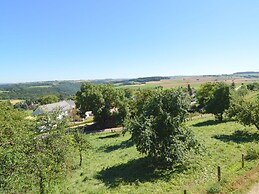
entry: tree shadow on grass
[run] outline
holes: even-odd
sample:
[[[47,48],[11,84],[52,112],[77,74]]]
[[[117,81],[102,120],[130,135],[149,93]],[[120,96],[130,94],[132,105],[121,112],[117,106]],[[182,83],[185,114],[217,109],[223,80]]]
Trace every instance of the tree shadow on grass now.
[[[238,130],[233,133],[234,134],[226,135],[225,134],[217,135],[213,136],[213,138],[223,141],[223,142],[227,142],[231,141],[237,143],[243,143],[256,141],[257,143],[259,140],[259,133],[254,133],[247,131]]]
[[[174,172],[181,171],[180,169],[174,171],[172,170],[159,170],[155,168],[150,163],[148,158],[139,158],[141,159],[137,159],[129,161],[129,162],[108,168],[101,171],[96,175],[96,178],[102,181],[107,186],[113,188],[118,186],[122,184],[133,184],[138,185],[139,182],[153,182],[157,180],[158,179],[162,179],[166,181],[170,180],[170,174]]]
[[[119,149],[123,149],[131,147],[135,144],[134,143],[131,139],[123,141],[119,144],[118,144],[110,146],[103,146],[98,149],[100,150],[108,153]]]
[[[106,139],[118,137],[121,135],[117,133],[113,133],[115,134],[111,134],[104,136],[99,137],[99,139]]]
[[[193,126],[198,127],[208,126],[212,125],[216,125],[228,122],[229,121],[222,121],[208,120],[209,121],[198,122],[200,123],[193,124]]]

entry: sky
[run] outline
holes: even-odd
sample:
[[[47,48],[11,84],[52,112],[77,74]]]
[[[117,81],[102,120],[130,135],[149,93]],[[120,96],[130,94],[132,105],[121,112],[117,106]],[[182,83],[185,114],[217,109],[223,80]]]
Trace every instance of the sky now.
[[[196,75],[233,73],[240,71],[259,71],[259,0],[147,0],[46,0],[42,1],[28,0],[1,0],[0,5],[0,83],[57,80],[80,80],[114,78],[130,78],[152,76]]]

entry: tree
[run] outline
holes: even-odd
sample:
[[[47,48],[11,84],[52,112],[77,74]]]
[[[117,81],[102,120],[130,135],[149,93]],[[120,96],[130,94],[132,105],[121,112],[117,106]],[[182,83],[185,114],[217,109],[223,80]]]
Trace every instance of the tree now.
[[[201,86],[197,93],[197,98],[199,102],[201,107],[205,107],[204,108],[207,113],[211,113],[215,115],[216,120],[222,121],[223,119],[223,114],[226,109],[228,109],[230,102],[230,95],[229,86],[222,82],[216,82],[214,83],[206,83],[202,85]]]
[[[61,113],[61,109],[57,109],[50,112],[41,114],[37,119],[35,127],[36,132],[40,129],[44,129],[44,133],[40,133],[31,137],[30,149],[28,153],[28,157],[30,162],[27,168],[32,170],[30,172],[35,178],[35,184],[39,186],[39,191],[41,194],[46,193],[48,188],[51,188],[52,183],[56,182],[66,175],[66,171],[68,167],[68,163],[69,143],[72,138],[67,134],[65,130],[68,125],[68,119],[64,116],[60,118]]]
[[[247,89],[254,91],[258,91],[259,89],[259,83],[257,82],[252,83],[247,85]]]
[[[74,146],[78,149],[79,155],[79,166],[83,165],[82,164],[83,158],[83,151],[89,148],[90,148],[90,144],[89,143],[85,138],[85,136],[84,136],[82,131],[76,130],[74,133],[73,138],[74,142]]]
[[[5,102],[0,102],[0,165],[0,193],[26,193],[26,189],[31,183],[31,179],[27,171],[26,166],[28,162],[27,153],[28,147],[28,142],[30,142],[30,135],[33,133],[30,131],[31,125],[30,121],[25,119],[25,116],[22,111],[13,108],[12,104]]]
[[[187,87],[189,95],[192,96],[193,92],[192,93],[192,89],[189,83],[187,86]]]
[[[232,81],[231,86],[232,89],[235,89],[236,85],[235,87],[235,83],[236,82]]]
[[[52,183],[60,180],[59,178],[66,175],[66,169],[69,167],[68,160],[70,136],[65,133],[65,126],[64,121],[51,121],[52,119],[56,119],[58,115],[47,115],[39,117],[37,122],[26,119],[26,114],[23,112],[13,108],[9,103],[0,103],[0,164],[0,193],[26,193],[34,191],[37,193],[49,193]],[[44,133],[38,134],[35,130],[44,125],[46,130]]]
[[[247,95],[249,91],[248,90],[246,86],[242,85],[236,90],[237,95],[242,96],[243,96]]]
[[[55,95],[48,95],[44,96],[39,100],[42,105],[54,103],[59,101],[59,98]]]
[[[253,100],[249,99],[249,100],[242,97],[243,96],[237,96],[237,95],[232,97],[231,104],[227,112],[229,117],[232,118],[233,118],[239,122],[244,125],[249,125],[247,126],[254,125],[259,131],[259,99]]]
[[[180,90],[175,90],[172,89],[168,90],[156,90],[146,96],[147,93],[144,94],[146,100],[142,102],[143,106],[137,111],[133,118],[128,121],[126,128],[132,134],[132,138],[136,144],[137,150],[142,153],[145,154],[153,160],[156,165],[163,167],[170,167],[174,164],[183,164],[186,160],[188,153],[193,149],[197,149],[198,144],[190,130],[184,126],[184,123],[190,102],[188,96]]]
[[[122,124],[128,112],[127,101],[124,90],[120,89],[116,89],[113,85],[109,84],[103,84],[97,85],[89,83],[83,83],[79,92],[77,92],[76,104],[79,109],[82,116],[84,115],[86,111],[92,111],[94,116],[94,121],[102,126],[113,126]]]

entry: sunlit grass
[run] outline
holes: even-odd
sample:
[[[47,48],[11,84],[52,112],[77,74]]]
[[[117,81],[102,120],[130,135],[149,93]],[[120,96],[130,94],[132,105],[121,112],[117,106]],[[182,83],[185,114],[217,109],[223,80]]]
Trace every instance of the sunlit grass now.
[[[144,156],[138,153],[135,146],[130,140],[130,134],[127,133],[123,136],[121,132],[115,133],[99,133],[85,135],[93,147],[85,153],[82,167],[73,171],[65,182],[55,188],[57,193],[155,193],[183,193],[183,189],[187,189],[188,193],[205,193],[217,184],[217,166],[221,166],[222,172],[222,180],[219,184],[219,188],[222,193],[237,193],[246,190],[248,183],[239,188],[235,183],[243,179],[245,174],[248,180],[250,171],[259,164],[259,160],[249,160],[245,161],[245,168],[241,168],[241,158],[242,154],[246,154],[250,148],[258,148],[259,136],[258,130],[253,127],[246,127],[234,122],[227,122],[219,123],[215,122],[213,117],[208,117],[204,118],[199,118],[188,122],[187,124],[194,132],[198,139],[204,147],[203,155],[193,155],[190,160],[190,164],[186,170],[178,169],[162,171],[150,167],[147,160]],[[76,152],[74,159],[77,160]]]

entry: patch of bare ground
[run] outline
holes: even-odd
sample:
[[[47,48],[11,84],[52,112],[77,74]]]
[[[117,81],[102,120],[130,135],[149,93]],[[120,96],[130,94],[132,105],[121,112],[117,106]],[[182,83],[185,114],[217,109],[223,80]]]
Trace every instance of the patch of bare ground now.
[[[238,192],[239,193],[256,194],[259,194],[259,183],[258,185],[259,177],[259,165],[254,168],[250,170],[243,175],[238,177],[235,181],[227,186],[227,187],[229,191],[233,191],[234,193]],[[252,190],[249,191],[249,187],[250,188],[252,187]],[[256,186],[253,187],[253,185],[254,185]]]
[[[259,183],[258,183],[247,193],[250,194],[258,194],[259,192]]]

